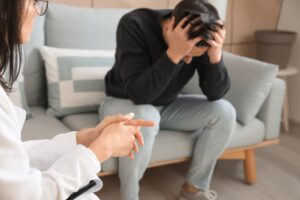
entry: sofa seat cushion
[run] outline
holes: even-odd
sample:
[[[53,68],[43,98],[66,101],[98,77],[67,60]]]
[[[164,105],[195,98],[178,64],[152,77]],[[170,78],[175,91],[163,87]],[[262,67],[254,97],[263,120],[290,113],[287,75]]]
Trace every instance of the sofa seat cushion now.
[[[98,113],[94,112],[96,113],[86,113],[80,114],[70,115],[66,117],[62,118],[62,122],[68,127],[72,130],[77,131],[87,128],[95,127],[98,123],[99,122],[98,117]]]
[[[177,159],[191,156],[193,147],[195,142],[195,135],[187,132],[182,132],[165,130],[161,130],[158,135],[154,147],[151,161],[152,163],[157,162]],[[255,118],[249,122],[247,126],[244,126],[239,123],[237,123],[233,137],[229,146],[230,149],[235,148],[243,147],[257,144],[263,141],[264,135],[265,130],[264,125],[261,121]],[[86,128],[95,127],[98,123],[98,117],[97,113],[89,113],[85,114],[80,114],[68,116],[62,119],[63,123],[71,129],[75,131],[76,130],[81,130]],[[102,170],[105,172],[113,171],[117,169],[118,164],[117,159],[110,159],[102,165]]]
[[[235,128],[235,131],[232,138],[228,148],[231,149],[244,147],[257,144],[263,141],[265,136],[265,126],[263,122],[256,118],[255,118],[250,121],[249,122],[247,126],[242,125],[238,122]]]
[[[24,125],[22,133],[22,139],[23,141],[32,140],[44,139],[48,139],[52,138],[58,134],[62,133],[66,133],[70,131],[72,131],[59,120],[46,114],[46,108],[40,107],[30,107],[31,114],[31,118],[27,119]]]

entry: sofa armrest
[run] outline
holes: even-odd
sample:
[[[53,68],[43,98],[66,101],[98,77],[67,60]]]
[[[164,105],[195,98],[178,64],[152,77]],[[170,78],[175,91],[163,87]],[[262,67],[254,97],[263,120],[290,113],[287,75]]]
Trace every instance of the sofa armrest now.
[[[278,138],[280,133],[281,116],[282,112],[284,98],[286,87],[285,83],[283,80],[279,79],[275,79],[271,90],[270,93],[267,98],[260,110],[257,116],[257,118],[264,122],[265,126],[265,140],[269,140]]]

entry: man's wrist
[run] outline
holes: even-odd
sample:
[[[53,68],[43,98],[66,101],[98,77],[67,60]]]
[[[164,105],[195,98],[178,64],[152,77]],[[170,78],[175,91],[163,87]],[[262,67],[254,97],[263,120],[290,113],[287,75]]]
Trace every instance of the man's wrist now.
[[[177,64],[181,61],[183,57],[175,53],[170,49],[168,49],[167,52],[168,57],[172,60],[173,63]]]
[[[213,56],[209,56],[209,62],[212,64],[217,64],[221,62],[222,56],[222,52],[220,53],[214,54]]]

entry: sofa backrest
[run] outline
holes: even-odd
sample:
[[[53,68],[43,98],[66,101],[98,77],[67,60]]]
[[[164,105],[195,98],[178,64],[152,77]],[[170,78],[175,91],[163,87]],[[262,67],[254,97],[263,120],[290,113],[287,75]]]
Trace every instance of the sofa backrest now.
[[[24,79],[26,95],[29,106],[38,105],[45,105],[46,101],[46,82],[43,62],[38,48],[45,44],[45,38],[44,29],[45,17],[38,17],[36,21],[35,25],[30,42],[29,42],[24,45],[25,59]]]
[[[240,123],[246,125],[257,115],[263,104],[267,98],[270,92],[278,71],[278,66],[271,64],[233,54],[228,52],[224,52],[223,57],[227,70],[231,80],[231,87],[227,94],[225,95],[224,99],[228,100],[235,108],[237,112],[237,118]],[[197,72],[194,76],[182,90],[183,93],[194,94],[202,94],[202,92],[199,88],[199,77]]]
[[[61,48],[82,49],[114,50],[116,46],[116,31],[119,20],[124,14],[130,11],[130,9],[110,9],[106,8],[100,9],[82,8],[59,4],[50,4],[48,11],[45,17],[39,18],[35,26],[32,39],[29,43],[25,45],[26,58],[25,81],[27,98],[29,105],[45,105],[46,99],[46,83],[44,67],[38,48],[44,45]]]
[[[117,26],[120,19],[123,15],[129,11],[128,9],[95,9],[76,7],[69,6],[65,5],[60,5],[55,4],[51,5],[47,14],[45,27],[46,35],[46,43],[48,46],[66,48],[91,49],[101,49],[110,50],[115,49],[116,43],[115,39],[116,31]]]

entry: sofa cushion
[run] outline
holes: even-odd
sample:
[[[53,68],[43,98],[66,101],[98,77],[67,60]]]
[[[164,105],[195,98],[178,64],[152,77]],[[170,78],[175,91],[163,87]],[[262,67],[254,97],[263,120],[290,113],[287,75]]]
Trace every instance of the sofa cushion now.
[[[25,85],[25,91],[29,106],[44,106],[46,103],[46,80],[45,76],[44,65],[38,48],[44,45],[45,38],[44,35],[44,25],[45,17],[37,17],[30,41],[24,45],[25,59],[24,79]]]
[[[191,156],[193,147],[195,140],[195,135],[187,132],[179,132],[173,131],[161,130],[158,135],[156,139],[151,161],[151,163],[182,158]],[[255,118],[250,121],[246,127],[238,123],[237,124],[235,130],[234,135],[230,144],[228,148],[237,148],[257,144],[263,141],[265,131],[264,126],[262,122]],[[85,128],[95,127],[98,123],[98,117],[97,113],[92,113],[88,114],[83,114],[71,115],[64,118],[61,120],[72,130],[81,130]],[[111,159],[103,164],[102,170],[107,172],[116,170],[118,165],[117,164],[117,159]]]
[[[95,127],[99,122],[98,117],[98,113],[94,112],[96,113],[89,113],[70,115],[63,118],[62,117],[62,122],[68,127],[72,130],[82,130],[88,128]]]
[[[12,92],[8,94],[10,99],[13,103],[15,105],[22,108],[26,111],[26,116],[28,117],[32,116],[30,114],[30,110],[28,105],[25,93],[24,78],[23,74],[21,72],[20,74],[17,81],[14,83]]]
[[[263,141],[265,136],[265,126],[263,122],[256,118],[254,118],[249,121],[247,126],[237,123],[234,134],[228,147],[230,149],[239,148],[257,144]]]
[[[267,97],[270,92],[273,83],[277,75],[278,67],[274,65],[243,57],[232,54],[228,54],[226,57],[225,63],[228,67],[228,71],[232,81],[232,86],[225,98],[231,102],[236,108],[239,121],[244,124],[248,124],[258,113],[260,109]]]
[[[45,61],[46,71],[48,86],[48,104],[49,108],[48,112],[57,117],[60,117],[71,114],[82,113],[96,111],[98,109],[101,99],[105,97],[105,83],[104,79],[106,74],[111,68],[114,62],[115,50],[90,50],[68,49],[53,48],[47,47],[42,47],[41,52],[42,56]]]
[[[228,71],[231,81],[231,87],[228,93],[224,98],[231,102],[235,108],[237,112],[237,119],[241,124],[247,125],[258,113],[260,109],[267,97],[270,91],[277,74],[278,68],[277,66],[256,60],[243,57],[226,52],[224,52],[224,61]],[[197,94],[203,94],[199,88],[198,79],[198,75],[196,72],[194,76],[183,89],[182,92],[186,93]]]
[[[265,140],[270,140],[274,139],[279,138],[281,121],[281,114],[283,110],[284,99],[286,90],[286,84],[284,80],[277,78],[274,82],[270,93],[263,105],[257,117],[259,119],[264,123],[265,127]]]
[[[45,28],[46,30],[46,45],[48,46],[66,48],[89,49],[106,49],[111,50],[116,48],[116,31],[119,20],[126,13],[130,11],[127,9],[98,9],[84,8],[55,4],[51,4],[48,9]]]
[[[52,138],[58,134],[62,133],[66,133],[70,131],[70,129],[66,126],[59,120],[46,114],[46,109],[42,107],[30,107],[31,115],[32,117],[29,119],[27,119],[24,125],[22,133],[22,140],[26,141],[29,140],[49,139]]]
[[[152,155],[151,163],[153,163],[168,160],[172,160],[180,158],[189,157],[192,155],[193,149],[194,144],[197,138],[195,134],[193,134],[186,132],[178,132],[174,131],[160,130],[160,131],[156,139]],[[238,123],[236,125],[234,134],[230,143],[228,149],[243,147],[257,144],[263,141],[264,135],[264,126],[262,122],[257,119],[253,119],[246,127]]]

